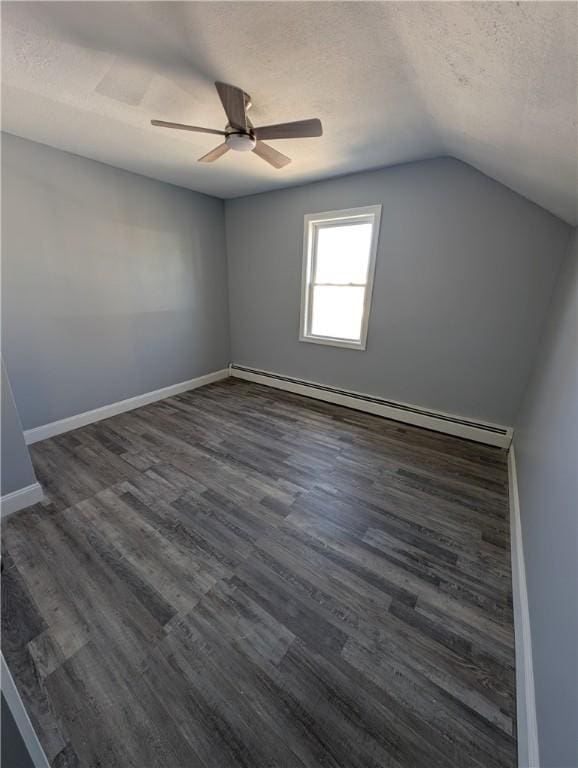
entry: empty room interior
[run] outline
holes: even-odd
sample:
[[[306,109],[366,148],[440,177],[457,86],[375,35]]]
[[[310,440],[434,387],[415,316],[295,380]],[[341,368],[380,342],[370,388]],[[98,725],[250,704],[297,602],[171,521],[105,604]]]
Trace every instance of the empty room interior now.
[[[574,2],[49,2],[1,2],[1,544],[1,768],[578,768],[578,4]]]

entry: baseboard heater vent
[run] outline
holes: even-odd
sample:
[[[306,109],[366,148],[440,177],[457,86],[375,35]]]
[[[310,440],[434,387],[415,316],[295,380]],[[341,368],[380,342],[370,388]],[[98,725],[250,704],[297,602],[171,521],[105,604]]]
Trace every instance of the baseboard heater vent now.
[[[512,428],[476,421],[391,400],[341,389],[280,374],[255,369],[233,363],[229,366],[231,376],[271,386],[318,399],[323,400],[417,426],[500,447],[508,448],[512,438]]]

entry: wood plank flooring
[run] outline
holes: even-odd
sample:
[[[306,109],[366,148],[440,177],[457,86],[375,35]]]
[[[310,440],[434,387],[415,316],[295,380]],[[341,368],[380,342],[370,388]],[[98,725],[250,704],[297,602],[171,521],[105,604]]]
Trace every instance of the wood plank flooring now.
[[[515,693],[506,460],[504,452],[271,389],[231,379],[94,424],[32,446],[33,461],[48,500],[10,518],[3,527],[2,648],[53,768],[234,768],[372,767],[377,768],[499,768],[516,766]]]

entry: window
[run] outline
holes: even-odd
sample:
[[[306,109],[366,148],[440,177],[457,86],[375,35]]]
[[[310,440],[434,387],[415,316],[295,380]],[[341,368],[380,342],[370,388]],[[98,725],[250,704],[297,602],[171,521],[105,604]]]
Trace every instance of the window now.
[[[380,205],[341,211],[305,215],[300,341],[304,341],[365,350],[366,342],[381,209]]]

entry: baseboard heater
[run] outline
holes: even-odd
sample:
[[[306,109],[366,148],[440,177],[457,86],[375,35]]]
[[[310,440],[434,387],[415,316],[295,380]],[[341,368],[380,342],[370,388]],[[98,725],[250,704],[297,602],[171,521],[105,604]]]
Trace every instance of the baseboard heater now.
[[[252,368],[232,363],[229,368],[231,376],[289,391],[402,422],[498,447],[507,448],[511,444],[513,430],[508,427],[471,420],[450,414],[373,396],[341,389],[284,375]]]

